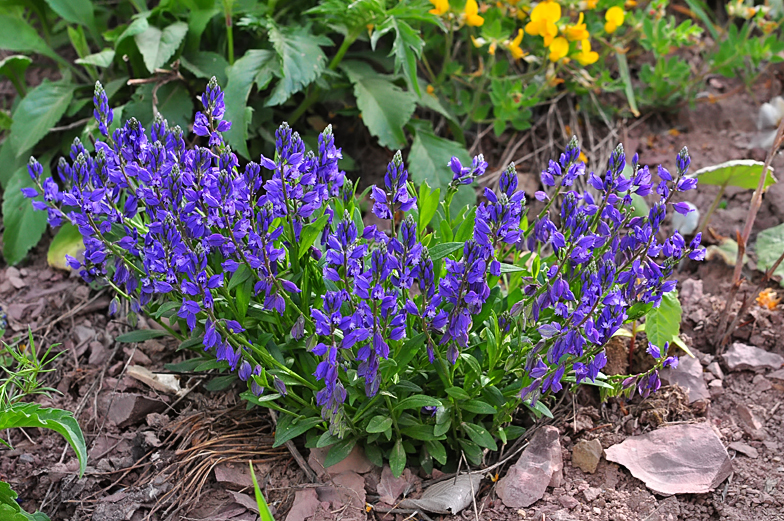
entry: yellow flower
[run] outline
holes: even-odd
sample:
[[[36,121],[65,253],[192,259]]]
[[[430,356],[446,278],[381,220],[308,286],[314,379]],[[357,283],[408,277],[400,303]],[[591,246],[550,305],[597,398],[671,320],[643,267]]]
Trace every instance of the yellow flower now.
[[[482,26],[484,22],[484,18],[478,15],[479,7],[476,0],[467,0],[465,7],[465,19],[467,25],[477,27]]]
[[[555,24],[561,17],[561,8],[559,4],[553,1],[547,0],[536,5],[532,11],[530,17],[531,21],[525,26],[525,32],[534,36],[542,36],[544,40],[544,45],[549,47],[554,37],[558,34],[558,29]]]
[[[556,62],[564,58],[568,54],[569,50],[569,44],[565,37],[556,37],[549,46],[550,53],[549,58],[551,62]]]
[[[581,151],[579,155],[578,160],[583,162],[587,164],[588,163],[588,159],[586,155]]]
[[[428,84],[426,90],[428,94],[433,95],[434,95],[435,90],[432,84]]]
[[[581,12],[579,15],[578,21],[576,24],[568,26],[563,31],[566,38],[570,41],[576,41],[589,39],[590,35],[584,22],[584,14]]]
[[[523,30],[519,29],[517,34],[514,39],[508,42],[506,46],[507,49],[515,60],[520,59],[527,54],[521,49],[520,44],[522,41],[524,34]]]
[[[630,8],[637,6],[637,1],[635,0],[626,0],[624,5],[627,9]]]
[[[598,60],[599,56],[597,52],[591,50],[591,45],[589,39],[585,39],[580,42],[581,50],[579,54],[577,54],[576,58],[581,65],[586,66],[594,63]]]
[[[598,0],[584,0],[578,4],[581,9],[586,9],[591,10],[596,8],[598,3]]]
[[[769,289],[765,289],[757,296],[756,301],[760,307],[763,307],[772,310],[774,310],[781,300],[781,298],[777,298],[777,293]]]
[[[605,31],[609,34],[613,33],[623,24],[625,17],[625,13],[622,8],[617,6],[613,6],[605,12],[605,17],[606,21],[605,26]]]
[[[449,9],[449,0],[429,0],[435,7],[429,11],[429,13],[440,16],[446,13]]]

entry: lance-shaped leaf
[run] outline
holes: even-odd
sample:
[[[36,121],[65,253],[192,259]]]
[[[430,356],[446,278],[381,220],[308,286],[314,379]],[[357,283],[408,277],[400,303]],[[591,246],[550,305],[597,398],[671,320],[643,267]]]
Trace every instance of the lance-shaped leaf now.
[[[11,128],[10,142],[15,150],[17,156],[26,152],[40,141],[61,118],[71,102],[76,86],[64,81],[54,83],[45,79],[39,86],[29,92],[25,98],[20,102],[13,116],[14,121]]]

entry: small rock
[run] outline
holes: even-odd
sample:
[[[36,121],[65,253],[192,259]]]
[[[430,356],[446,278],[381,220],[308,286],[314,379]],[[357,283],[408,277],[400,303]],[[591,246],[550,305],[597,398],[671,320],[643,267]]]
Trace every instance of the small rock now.
[[[596,515],[600,515],[601,513],[601,509],[597,507],[595,507],[594,506],[593,511]]]
[[[253,483],[248,464],[223,463],[218,465],[213,469],[216,481],[223,484],[228,484],[240,488],[248,488],[253,487]],[[264,468],[257,465],[255,469],[262,476]]]
[[[534,435],[517,462],[497,484],[496,493],[506,506],[510,508],[523,508],[531,505],[542,498],[557,468],[563,465],[558,429],[551,426],[542,426]]]
[[[568,509],[572,509],[576,507],[579,503],[573,496],[563,495],[558,498],[559,503],[564,507]]]
[[[590,488],[583,490],[583,494],[587,501],[591,502],[595,500],[601,496],[603,492],[601,488],[588,487]]]
[[[379,495],[379,499],[389,505],[394,505],[396,500],[402,495],[405,496],[412,487],[414,483],[418,478],[412,475],[410,469],[405,469],[402,475],[397,478],[394,477],[390,468],[388,465],[384,465],[380,480],[377,486],[377,491]]]
[[[717,378],[722,380],[724,379],[724,375],[719,363],[714,361],[708,365],[706,369],[711,373]]]
[[[601,442],[597,439],[588,441],[582,440],[575,445],[572,452],[572,465],[579,468],[584,472],[593,474],[595,472],[603,452]]]
[[[106,362],[110,355],[110,351],[104,347],[102,343],[98,341],[93,341],[89,343],[90,351],[90,355],[88,361],[89,365],[101,366]]]
[[[761,440],[765,439],[767,436],[764,429],[764,425],[756,416],[746,404],[737,404],[736,409],[742,425],[745,432],[754,439]]]
[[[148,414],[163,411],[166,407],[165,403],[161,401],[136,394],[128,393],[119,393],[112,398],[108,414],[108,419],[114,423],[120,428],[142,422]]]
[[[564,509],[553,512],[547,517],[548,521],[578,521],[565,509]],[[522,519],[525,519],[525,511],[520,511],[524,513],[521,516]],[[541,519],[541,517],[538,518]]]
[[[82,324],[81,324],[74,327],[74,332],[78,340],[78,344],[82,344],[87,342],[87,341],[95,339],[96,335],[95,330]]]
[[[653,491],[665,495],[685,493],[705,493],[711,491],[732,473],[732,465],[726,450],[718,437],[708,423],[670,425],[642,435],[628,438],[621,443],[608,448],[605,452],[606,460],[624,465],[633,476],[645,482],[646,486]]]
[[[709,392],[711,398],[715,398],[724,394],[723,384],[722,380],[718,379],[711,381],[708,385]]]
[[[21,278],[13,276],[8,276],[8,280],[14,288],[19,289],[25,288],[27,284],[21,279]]]
[[[320,504],[316,490],[312,488],[296,491],[292,507],[289,512],[286,518],[286,521],[304,521],[315,514],[317,509]]]
[[[780,369],[769,374],[766,376],[770,379],[774,379],[782,381],[784,381],[784,369]]]
[[[772,385],[770,381],[760,374],[756,374],[753,380],[754,391],[759,392],[764,392],[771,389]]]
[[[365,481],[363,477],[352,471],[348,471],[334,477],[332,481],[336,486],[317,487],[317,493],[319,501],[332,503],[334,508],[339,508],[338,503],[345,505],[349,504],[357,510],[363,510],[365,505],[366,498]]]
[[[702,365],[698,359],[686,356],[680,357],[678,366],[675,368],[668,367],[660,371],[661,379],[665,382],[671,385],[678,385],[687,391],[690,403],[709,398],[710,394],[704,379]]]
[[[750,458],[754,459],[758,458],[758,451],[753,447],[749,445],[742,442],[733,442],[729,444],[728,448],[734,450],[743,454]]]
[[[309,466],[320,476],[335,476],[348,471],[352,471],[361,474],[368,472],[373,469],[374,466],[366,456],[362,448],[357,444],[346,458],[325,470],[323,464],[329,451],[329,447],[311,449],[308,461]]]
[[[730,371],[749,370],[759,372],[768,369],[776,370],[780,368],[784,365],[784,357],[753,346],[746,345],[739,342],[735,342],[726,353],[725,352],[722,356]]]

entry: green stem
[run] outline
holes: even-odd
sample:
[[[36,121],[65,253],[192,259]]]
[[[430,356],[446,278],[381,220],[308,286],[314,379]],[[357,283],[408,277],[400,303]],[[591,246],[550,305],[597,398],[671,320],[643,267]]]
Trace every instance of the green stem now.
[[[234,46],[233,35],[232,12],[232,8],[233,0],[224,0],[225,24],[226,22],[227,34],[228,58],[229,65],[234,65]]]
[[[402,436],[396,419],[393,413],[393,409],[390,398],[387,394],[384,394],[384,398],[386,402],[390,415],[393,421],[393,426],[398,438],[402,440]]]
[[[711,217],[717,208],[725,192],[727,184],[726,183],[723,185],[721,185],[720,189],[717,195],[707,213],[704,218],[702,223],[696,233],[703,233],[707,227],[710,221]]]

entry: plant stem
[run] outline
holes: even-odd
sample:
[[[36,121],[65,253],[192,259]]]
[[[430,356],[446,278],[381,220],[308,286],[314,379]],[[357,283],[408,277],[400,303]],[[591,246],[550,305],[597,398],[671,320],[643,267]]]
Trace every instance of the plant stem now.
[[[703,233],[706,229],[710,221],[711,217],[717,208],[725,192],[727,184],[721,186],[719,191],[716,197],[711,206],[706,214],[702,223],[696,233]]]
[[[233,0],[224,0],[223,2],[224,6],[225,20],[227,31],[228,60],[230,66],[234,64],[234,48],[233,35],[232,12]]]

